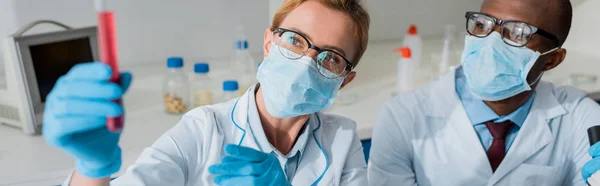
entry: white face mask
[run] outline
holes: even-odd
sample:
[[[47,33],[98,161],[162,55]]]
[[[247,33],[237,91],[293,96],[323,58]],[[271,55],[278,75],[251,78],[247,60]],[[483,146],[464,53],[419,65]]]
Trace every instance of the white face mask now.
[[[342,78],[331,79],[323,77],[317,68],[316,63],[312,58],[304,56],[297,60],[288,59],[279,52],[276,45],[272,44],[268,55],[258,68],[257,78],[260,83],[265,99],[265,104],[268,112],[273,116],[279,118],[288,118],[315,113],[325,109],[331,106],[344,79]],[[332,73],[329,75],[335,75],[334,73],[327,71],[324,73]],[[287,50],[282,48],[281,50]]]
[[[465,40],[465,48],[462,55],[462,64],[468,87],[472,94],[479,99],[489,101],[497,101],[509,98],[523,92],[531,90],[531,86],[539,81],[542,77],[543,73],[530,85],[527,81],[527,77],[531,69],[539,57],[550,53],[560,48],[556,48],[542,54],[525,47],[515,47],[505,44],[498,32],[493,32],[487,37],[483,38],[479,38],[472,36],[467,36]]]

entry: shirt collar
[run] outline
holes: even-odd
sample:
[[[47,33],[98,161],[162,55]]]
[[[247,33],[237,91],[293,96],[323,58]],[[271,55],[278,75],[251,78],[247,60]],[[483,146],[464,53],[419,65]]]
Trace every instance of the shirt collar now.
[[[255,92],[258,87],[258,85],[253,88],[247,92],[249,98],[248,119],[249,126],[258,146],[263,152],[268,153],[275,151],[279,153],[268,140],[264,132],[260,119],[257,108],[255,97]],[[299,136],[291,150],[287,155],[283,155],[289,158],[294,157],[297,153],[301,153],[298,155],[302,156],[305,147],[308,141],[310,132],[310,125],[315,125],[314,122],[316,119],[312,114],[300,132]]]
[[[525,121],[532,105],[535,96],[535,92],[529,99],[529,100],[515,111],[505,116],[499,116],[481,100],[474,97],[466,85],[466,78],[463,71],[461,66],[461,68],[457,69],[456,76],[456,91],[470,120],[473,125],[481,124],[492,120],[495,122],[501,122],[509,120],[516,124],[517,126],[521,127]]]

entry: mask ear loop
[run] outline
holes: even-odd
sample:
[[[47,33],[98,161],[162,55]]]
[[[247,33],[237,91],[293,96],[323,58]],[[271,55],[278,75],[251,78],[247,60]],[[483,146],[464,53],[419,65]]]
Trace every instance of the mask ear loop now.
[[[559,47],[557,47],[541,54],[540,56],[546,55],[551,53],[561,48]]]
[[[541,78],[545,72],[542,72],[536,79],[533,83],[529,84],[529,86],[533,86],[535,84],[540,81]],[[561,48],[559,47],[557,47],[541,54],[540,56],[546,55],[551,53]]]
[[[529,86],[532,86],[538,82],[539,82],[544,73],[543,71],[536,79],[533,83],[529,84]]]

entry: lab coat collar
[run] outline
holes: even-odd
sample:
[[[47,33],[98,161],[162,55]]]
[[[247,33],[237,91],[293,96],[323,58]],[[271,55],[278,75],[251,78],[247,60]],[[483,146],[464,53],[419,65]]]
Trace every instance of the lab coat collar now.
[[[255,96],[255,92],[259,85],[258,84],[250,87],[247,91],[237,102],[234,114],[235,123],[245,132],[242,144],[246,144],[263,152],[270,153],[274,151],[275,149],[267,139],[259,117],[256,105]],[[310,132],[315,129],[317,118],[315,114],[312,114],[301,131],[297,141],[290,152],[292,156],[299,151],[301,156],[309,138]],[[243,139],[241,135],[239,140]]]
[[[499,166],[497,170],[492,174],[491,168],[485,152],[478,140],[477,135],[455,91],[447,91],[450,90],[455,90],[455,70],[444,76],[441,80],[434,83],[428,92],[430,92],[430,98],[431,112],[426,114],[429,116],[445,118],[448,121],[440,136],[444,141],[459,142],[447,144],[450,149],[446,149],[453,152],[450,158],[460,161],[465,170],[461,170],[466,175],[475,175],[480,178],[490,178],[488,185],[493,185],[529,158],[554,140],[552,133],[549,126],[549,121],[567,113],[565,109],[559,102],[554,92],[551,84],[546,82],[541,82],[536,89],[536,97],[533,101],[530,111],[515,140],[503,161]]]
[[[564,107],[559,102],[554,92],[551,83],[541,82],[536,89],[536,97],[533,102],[530,112],[502,163],[501,163],[492,177],[489,184],[492,185],[496,183],[514,169],[554,140],[549,124],[551,120],[567,113]]]
[[[332,178],[327,176],[332,174],[326,174],[331,163],[329,160],[329,150],[322,148],[323,138],[323,125],[326,124],[325,119],[320,113],[316,113],[311,116],[312,123],[305,128],[311,133],[307,133],[307,143],[306,143],[298,165],[295,177],[300,177],[305,179],[293,179],[293,185],[310,185],[316,182],[331,181]],[[255,85],[254,87],[249,88],[245,94],[237,100],[232,109],[231,116],[232,121],[235,126],[234,130],[239,130],[243,132],[235,136],[235,140],[239,141],[239,145],[260,150],[259,144],[256,139],[249,126],[248,120],[249,102],[251,92],[253,93]]]
[[[329,159],[330,149],[323,149],[323,138],[329,137],[323,135],[325,130],[323,129],[324,125],[327,125],[326,118],[320,113],[314,113],[309,119],[309,123],[304,130],[304,137],[306,141],[300,155],[301,155],[295,176],[302,179],[293,179],[292,185],[311,185],[316,182],[322,183],[326,183],[331,180],[331,173],[327,174],[329,167],[331,163]],[[238,129],[245,131],[242,135],[235,136],[237,140],[241,141],[241,145],[260,150],[260,146],[257,139],[259,135],[255,136],[255,133],[251,133],[250,125],[247,121],[249,109],[250,96],[254,95],[255,86],[252,86],[238,101],[237,106],[234,106],[232,116]],[[267,141],[265,136],[263,131],[264,140]]]
[[[268,140],[264,131],[258,112],[255,97],[255,91],[259,88],[259,84],[251,87],[247,92],[248,96],[249,104],[248,115],[249,127],[256,139],[259,147],[262,151],[266,153],[270,153],[276,151],[286,158],[291,158],[297,154],[301,157],[303,153],[305,147],[310,133],[310,125],[316,125],[314,121],[316,120],[315,116],[311,115],[302,128],[297,139],[292,148],[288,154],[283,154],[276,149]]]
[[[311,128],[309,138],[299,163],[295,177],[304,178],[306,179],[294,179],[291,185],[314,185],[317,181],[321,185],[331,185],[331,183],[327,184],[332,178],[332,174],[328,171],[331,164],[330,156],[331,152],[331,149],[326,149],[322,147],[327,146],[323,139],[331,136],[324,136],[326,130],[322,128],[328,124],[322,113],[316,113],[311,116],[316,118],[315,122],[316,124],[311,123]]]
[[[439,141],[443,142],[443,151],[448,152],[442,154],[447,154],[447,159],[461,167],[460,169],[456,170],[456,174],[459,175],[469,176],[470,179],[474,179],[472,183],[487,183],[491,177],[493,173],[485,151],[480,142],[476,132],[471,124],[463,105],[459,102],[456,102],[452,107],[448,107],[449,111],[448,115],[444,117],[446,121],[445,125],[440,128],[441,132],[436,132],[438,135]]]
[[[533,102],[535,95],[535,93],[521,106],[518,109],[507,115],[501,116],[497,115],[494,111],[481,100],[477,98],[475,98],[468,88],[466,82],[466,77],[464,76],[464,72],[462,68],[458,68],[455,73],[456,73],[456,91],[467,113],[470,120],[473,125],[479,125],[489,121],[493,121],[497,123],[502,122],[509,120],[513,122],[517,126],[520,128],[523,124],[529,112]]]

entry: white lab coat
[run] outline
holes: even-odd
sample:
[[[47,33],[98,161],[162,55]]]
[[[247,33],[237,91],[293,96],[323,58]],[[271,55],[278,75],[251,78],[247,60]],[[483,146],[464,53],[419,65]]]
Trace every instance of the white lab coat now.
[[[214,176],[208,172],[208,167],[219,163],[224,155],[224,145],[229,144],[237,144],[241,141],[243,146],[259,149],[253,135],[253,131],[249,130],[247,121],[248,101],[248,92],[238,100],[233,100],[225,103],[197,108],[185,114],[177,125],[164,134],[150,147],[144,150],[137,161],[122,175],[110,183],[114,185],[155,185],[159,186],[170,185],[214,185],[213,180]],[[317,113],[320,120],[320,126],[309,125],[311,132],[296,173],[292,181],[292,185],[310,185],[316,182],[320,185],[367,185],[366,164],[359,139],[355,130],[356,126],[355,122],[346,118],[322,113]],[[254,91],[253,87],[248,91]],[[236,123],[232,122],[233,118]]]
[[[455,91],[455,73],[451,72],[440,80],[420,89],[395,97],[384,105],[373,133],[372,145],[368,171],[370,185],[403,185],[468,186],[489,185],[525,186],[536,185],[547,186],[586,185],[581,176],[581,167],[592,158],[587,153],[589,146],[586,130],[593,125],[600,125],[600,106],[586,96],[585,92],[569,87],[557,87],[550,83],[544,82],[540,83],[536,90],[536,95],[531,109],[516,138],[496,172],[492,172],[486,153]]]

